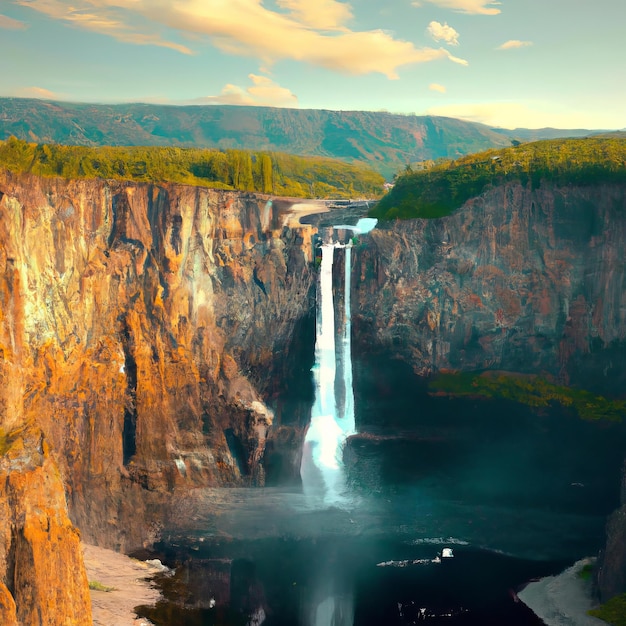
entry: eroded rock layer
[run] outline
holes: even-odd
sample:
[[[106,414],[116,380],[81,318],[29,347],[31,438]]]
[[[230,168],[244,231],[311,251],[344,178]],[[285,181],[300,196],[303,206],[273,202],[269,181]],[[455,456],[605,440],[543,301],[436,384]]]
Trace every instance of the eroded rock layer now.
[[[311,283],[311,227],[286,229],[268,197],[172,185],[157,186],[106,181],[67,181],[1,173],[0,180],[0,401],[3,428],[8,429],[32,418],[47,436],[65,481],[71,515],[89,542],[125,550],[139,546],[158,535],[166,495],[173,490],[205,485],[261,484],[263,480],[262,454],[273,415],[258,392],[276,372],[274,353],[287,347],[295,322],[308,312]]]

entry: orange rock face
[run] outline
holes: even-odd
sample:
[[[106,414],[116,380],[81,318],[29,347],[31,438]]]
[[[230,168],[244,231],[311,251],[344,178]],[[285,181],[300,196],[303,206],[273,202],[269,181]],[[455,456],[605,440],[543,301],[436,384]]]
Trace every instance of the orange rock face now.
[[[83,565],[79,534],[69,520],[62,480],[41,431],[33,427],[24,427],[6,434],[4,455],[0,461],[0,617],[3,625],[38,626],[78,626],[91,624],[91,607],[87,577]]]
[[[17,626],[17,619],[15,602],[11,594],[5,584],[0,583],[0,623],[6,626]]]
[[[160,186],[103,181],[68,181],[0,173],[0,424],[7,430],[29,419],[43,429],[65,484],[71,516],[89,542],[123,550],[142,546],[158,536],[170,494],[199,486],[260,484],[263,480],[262,453],[274,417],[259,391],[275,373],[275,352],[285,349],[295,324],[310,305],[312,227],[285,229],[267,196],[169,185]]]

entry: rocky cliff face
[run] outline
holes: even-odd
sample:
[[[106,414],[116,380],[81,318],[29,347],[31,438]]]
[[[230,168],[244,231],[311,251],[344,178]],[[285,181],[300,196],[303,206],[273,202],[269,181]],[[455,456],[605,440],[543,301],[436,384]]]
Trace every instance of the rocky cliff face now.
[[[622,471],[621,494],[621,506],[609,518],[607,524],[607,543],[599,558],[595,581],[599,596],[601,601],[606,601],[616,595],[626,591],[626,462]]]
[[[626,351],[622,350],[626,336],[626,262],[622,251],[626,237],[626,194],[623,187],[543,188],[531,190],[515,183],[493,189],[467,203],[462,210],[444,219],[399,222],[373,231],[356,267],[358,307],[354,314],[358,345],[376,344],[410,363],[418,374],[428,374],[443,369],[463,370],[498,369],[545,374],[558,381],[620,394],[626,386]]]
[[[44,431],[65,482],[71,515],[89,541],[124,550],[142,545],[156,535],[168,492],[203,485],[259,484],[263,479],[262,455],[273,415],[258,392],[276,372],[274,352],[287,349],[295,322],[309,309],[311,228],[282,229],[281,217],[267,197],[171,185],[156,186],[98,181],[64,181],[1,173],[0,188],[0,424],[7,430],[31,419]]]
[[[91,624],[91,607],[87,577],[83,563],[78,532],[72,525],[68,517],[63,484],[56,465],[50,455],[47,442],[39,429],[30,425],[3,434],[0,464],[0,622],[5,626],[79,626]]]

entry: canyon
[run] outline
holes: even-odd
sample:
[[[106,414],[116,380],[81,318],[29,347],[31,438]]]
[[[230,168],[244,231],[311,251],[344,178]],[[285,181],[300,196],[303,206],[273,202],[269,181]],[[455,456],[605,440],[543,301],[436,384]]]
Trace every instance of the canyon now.
[[[67,624],[85,608],[86,579],[80,557],[77,531],[88,542],[126,552],[151,546],[167,528],[182,527],[192,518],[195,488],[263,486],[270,465],[296,480],[307,415],[288,415],[280,400],[300,352],[314,325],[317,227],[290,220],[291,201],[265,195],[161,184],[61,180],[1,172],[0,185],[0,445],[4,489],[0,495],[0,562],[0,613],[10,625],[41,606],[51,617],[33,623]],[[531,188],[511,182],[488,190],[447,218],[381,224],[353,248],[353,345],[356,354],[388,353],[424,379],[440,371],[502,370],[542,376],[559,384],[580,386],[611,397],[620,395],[626,382],[626,271],[622,252],[626,236],[626,189],[618,185]],[[606,597],[623,590],[626,547],[622,510],[611,519],[608,556],[600,566],[600,592]],[[64,582],[65,598],[23,593],[21,583],[27,576],[35,589],[53,587],[42,572]]]

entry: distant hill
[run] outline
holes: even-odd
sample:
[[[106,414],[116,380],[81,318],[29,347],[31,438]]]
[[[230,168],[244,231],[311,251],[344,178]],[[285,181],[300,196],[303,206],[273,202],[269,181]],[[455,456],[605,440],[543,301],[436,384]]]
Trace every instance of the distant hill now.
[[[621,130],[611,131],[606,132],[602,131],[598,131],[592,135],[593,137],[608,138],[626,138],[626,128]]]
[[[148,104],[103,105],[45,101],[34,99],[0,98],[0,140],[12,136],[32,142],[90,146],[170,146],[282,152],[306,156],[326,156],[352,162],[363,162],[388,177],[403,169],[408,163],[458,157],[488,149],[510,146],[512,138],[519,141],[587,135],[589,130],[525,129],[506,130],[452,118],[393,114],[385,112],[314,110],[216,105],[176,106]]]
[[[594,131],[587,129],[559,129],[548,127],[538,129],[533,129],[519,128],[513,129],[495,128],[491,128],[493,131],[513,139],[524,142],[548,139],[569,138],[574,138],[585,137],[595,133],[606,132],[604,131]]]
[[[32,142],[92,146],[106,145],[169,146],[275,151],[310,156],[324,156],[365,163],[389,177],[411,162],[459,156],[490,148],[510,145],[509,137],[484,125],[444,117],[401,115],[382,112],[336,111],[212,105],[208,106],[173,106],[146,104],[99,105],[44,101],[33,99],[0,98],[0,140],[12,136]]]

